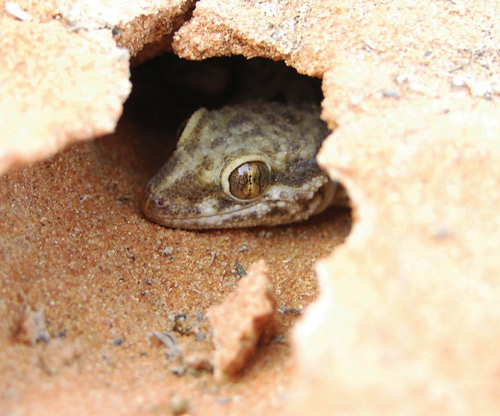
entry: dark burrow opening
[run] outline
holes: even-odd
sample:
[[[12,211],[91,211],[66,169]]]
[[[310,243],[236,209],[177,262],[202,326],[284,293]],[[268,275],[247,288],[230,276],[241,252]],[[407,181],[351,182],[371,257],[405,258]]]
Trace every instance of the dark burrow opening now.
[[[164,287],[175,285],[178,295],[169,295],[169,306],[162,309],[169,316],[184,315],[196,323],[200,310],[204,313],[210,305],[221,303],[236,288],[238,281],[251,264],[263,258],[269,266],[269,275],[275,289],[277,301],[276,350],[262,349],[257,352],[257,363],[272,351],[278,357],[286,357],[289,351],[288,331],[301,315],[305,307],[314,300],[317,294],[314,267],[316,261],[326,256],[345,240],[351,230],[352,220],[350,208],[333,206],[303,222],[267,227],[197,231],[176,230],[159,226],[140,214],[148,231],[147,239],[163,247],[158,267],[164,271],[156,273]],[[259,58],[247,60],[241,57],[215,58],[200,62],[185,61],[169,53],[132,68],[133,91],[127,102],[115,135],[109,137],[110,143],[102,142],[108,151],[114,149],[113,141],[120,136],[127,137],[135,153],[135,161],[131,168],[137,169],[134,208],[140,213],[140,195],[149,178],[155,174],[175,150],[179,128],[200,106],[212,110],[231,104],[257,99],[282,103],[297,102],[311,102],[320,106],[322,98],[321,80],[301,75],[283,63]],[[161,298],[168,295],[158,292]]]
[[[295,70],[284,63],[262,58],[247,59],[243,57],[210,58],[204,61],[188,61],[171,54],[164,54],[132,69],[133,91],[125,106],[123,119],[131,120],[141,142],[136,145],[144,161],[144,167],[150,178],[166,162],[175,149],[180,134],[190,116],[198,109],[203,107],[209,110],[215,110],[225,106],[256,100],[276,102],[284,104],[295,103],[301,104],[312,103],[319,107],[323,98],[320,79],[298,74]],[[345,189],[340,185],[341,191],[337,193],[345,196]]]

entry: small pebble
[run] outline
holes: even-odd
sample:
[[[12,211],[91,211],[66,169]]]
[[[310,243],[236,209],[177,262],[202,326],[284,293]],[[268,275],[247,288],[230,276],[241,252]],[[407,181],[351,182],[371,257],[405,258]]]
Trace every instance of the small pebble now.
[[[170,409],[173,415],[181,415],[187,413],[188,409],[189,409],[189,405],[188,401],[184,398],[174,393],[170,398]]]
[[[164,256],[171,255],[173,252],[173,248],[172,246],[168,246],[164,248],[161,254]]]

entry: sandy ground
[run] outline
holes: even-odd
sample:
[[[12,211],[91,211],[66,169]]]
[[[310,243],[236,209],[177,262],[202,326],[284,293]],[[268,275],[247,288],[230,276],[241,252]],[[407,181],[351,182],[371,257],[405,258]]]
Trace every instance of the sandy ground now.
[[[1,410],[3,414],[170,414],[171,396],[184,398],[195,414],[234,413],[277,407],[286,401],[292,365],[289,329],[317,294],[313,263],[343,241],[350,229],[349,210],[333,208],[306,223],[270,228],[198,232],[167,229],[150,222],[139,212],[139,199],[146,182],[166,159],[174,146],[177,126],[199,103],[187,98],[171,96],[170,80],[165,78],[163,88],[158,87],[162,72],[181,65],[195,74],[209,70],[168,57],[137,69],[134,73],[134,91],[127,105],[116,134],[72,146],[56,156],[27,168],[19,168],[1,177],[1,229],[0,250],[2,257],[2,367],[0,371]],[[213,348],[206,313],[209,306],[221,303],[241,279],[236,263],[245,270],[258,259],[266,259],[277,302],[277,326],[271,340],[259,350],[242,377],[227,383],[216,383],[211,372],[201,371],[177,375],[186,366],[170,356],[169,351],[151,332],[168,331],[194,356],[211,355]],[[36,339],[40,332],[38,326],[25,324],[26,316],[43,309],[49,342]],[[246,62],[224,60],[209,63],[227,76]],[[193,330],[188,333],[174,330],[178,315],[185,315]],[[270,66],[281,73],[284,67],[269,62]],[[207,337],[196,342],[200,332]],[[209,93],[204,99],[214,101]]]

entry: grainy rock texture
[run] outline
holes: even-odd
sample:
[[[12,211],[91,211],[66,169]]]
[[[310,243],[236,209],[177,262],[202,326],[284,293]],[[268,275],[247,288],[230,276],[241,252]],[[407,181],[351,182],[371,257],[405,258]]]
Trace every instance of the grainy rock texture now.
[[[127,53],[138,62],[164,49],[190,59],[237,54],[282,60],[304,74],[323,77],[323,117],[334,130],[320,152],[319,163],[346,187],[352,201],[354,226],[345,244],[332,251],[349,229],[335,210],[313,221],[261,234],[247,230],[198,234],[164,229],[147,222],[138,212],[136,198],[152,169],[145,161],[139,127],[126,117],[118,133],[100,142],[81,144],[36,165],[12,171],[0,178],[0,247],[2,294],[0,301],[0,412],[7,414],[55,413],[76,414],[155,414],[169,411],[169,397],[189,398],[186,407],[197,414],[384,414],[497,415],[500,409],[498,393],[500,298],[499,276],[500,120],[499,1],[452,1],[293,0],[273,1],[215,0],[154,2],[10,2],[0,1],[0,171],[53,154],[68,142],[112,132],[129,89]],[[211,376],[195,380],[170,375],[161,352],[144,340],[151,331],[169,331],[170,316],[180,313],[195,315],[223,299],[236,283],[230,268],[236,258],[249,264],[263,257],[269,265],[280,307],[299,312],[315,296],[308,266],[329,251],[331,256],[318,263],[319,294],[293,333],[293,355],[285,342],[259,351],[255,363],[239,383],[214,386]],[[42,365],[54,341],[28,346],[15,341],[14,330],[29,305],[34,311],[44,307],[49,335],[79,346],[66,364]],[[285,332],[293,321],[282,321],[280,329]]]
[[[122,111],[122,105],[130,91],[128,61],[128,53],[117,48],[109,31],[77,32],[70,31],[57,21],[42,22],[20,21],[5,15],[0,20],[2,32],[0,39],[0,142],[0,173],[13,165],[35,161],[53,153],[72,141],[100,136],[113,130]]]
[[[17,164],[35,161],[54,153],[75,140],[95,138],[113,131],[122,111],[122,105],[130,92],[129,73],[129,56],[133,56],[137,62],[168,48],[173,31],[179,26],[192,4],[190,0],[172,0],[166,6],[157,2],[113,1],[104,3],[100,1],[23,1],[13,2],[0,0],[0,51],[0,169],[0,173]],[[127,48],[130,54],[124,49],[117,47],[117,43]]]
[[[118,45],[128,49],[135,65],[160,53],[170,50],[172,37],[174,33],[189,16],[190,11],[194,4],[194,0],[170,0],[166,2],[157,0],[147,1],[113,0],[105,2],[98,0],[75,1],[65,0],[59,4],[60,11],[67,24],[76,29],[94,30],[105,29],[111,30]]]
[[[276,303],[273,285],[267,276],[268,270],[264,260],[260,261],[251,265],[246,275],[239,281],[237,289],[222,304],[211,307],[207,313],[214,332],[215,355],[214,357],[215,377],[219,379],[236,376],[244,367],[254,353],[258,343],[265,334],[270,335],[273,325]]]

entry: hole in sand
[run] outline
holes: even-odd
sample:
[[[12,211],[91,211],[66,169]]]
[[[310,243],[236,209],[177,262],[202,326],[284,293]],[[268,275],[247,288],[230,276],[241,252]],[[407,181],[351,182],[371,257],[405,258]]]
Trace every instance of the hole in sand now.
[[[314,300],[317,291],[313,268],[315,261],[331,252],[344,241],[351,228],[351,217],[348,209],[331,208],[305,222],[268,228],[255,228],[198,232],[168,229],[150,222],[141,215],[138,202],[145,184],[173,151],[177,126],[200,106],[219,108],[239,94],[254,98],[283,100],[301,95],[321,101],[320,81],[297,75],[294,70],[270,61],[237,58],[217,59],[199,63],[183,61],[171,55],[166,55],[133,69],[134,90],[126,105],[116,133],[93,141],[78,143],[48,159],[3,175],[0,182],[3,225],[1,245],[4,288],[2,293],[4,332],[12,334],[1,339],[2,349],[16,355],[16,365],[5,369],[5,379],[17,380],[16,390],[23,391],[43,385],[44,376],[68,388],[60,394],[72,394],[76,385],[79,391],[109,391],[109,386],[117,386],[131,397],[143,397],[153,391],[163,398],[167,385],[169,390],[188,383],[193,401],[208,393],[215,408],[235,396],[253,394],[262,385],[286,388],[293,363],[288,333],[306,306]],[[244,270],[259,259],[267,261],[277,300],[277,327],[270,343],[258,349],[256,359],[248,367],[243,383],[215,385],[212,375],[201,371],[198,378],[187,375],[181,383],[177,376],[187,369],[165,354],[170,338],[164,332],[173,333],[179,344],[193,349],[199,356],[213,350],[205,312],[211,305],[221,303],[236,287]],[[19,322],[30,322],[31,312],[44,310],[45,323],[50,339],[47,348],[35,346],[28,348],[13,337]],[[44,351],[43,366],[32,366],[35,351]],[[279,393],[277,389],[267,392],[272,399]]]
[[[165,250],[165,255],[156,275],[164,288],[176,287],[175,292],[157,292],[157,302],[162,303],[164,313],[172,315],[185,314],[196,320],[197,314],[212,304],[219,303],[235,288],[242,269],[246,270],[256,260],[265,259],[269,267],[269,274],[274,284],[278,303],[278,317],[277,339],[284,339],[279,348],[288,350],[287,332],[316,294],[316,285],[313,268],[315,261],[325,256],[345,240],[351,228],[351,214],[348,208],[331,207],[324,212],[304,222],[274,227],[262,227],[206,231],[186,231],[164,228],[144,220],[148,227],[149,238],[157,251]],[[175,148],[177,127],[198,108],[217,109],[229,103],[255,99],[280,102],[309,101],[320,105],[322,97],[320,80],[301,75],[283,64],[260,58],[249,60],[239,57],[209,59],[201,62],[191,62],[166,54],[132,69],[133,92],[126,105],[120,130],[132,124],[137,137],[136,147],[142,164],[140,177],[144,186],[149,178],[163,165]]]

